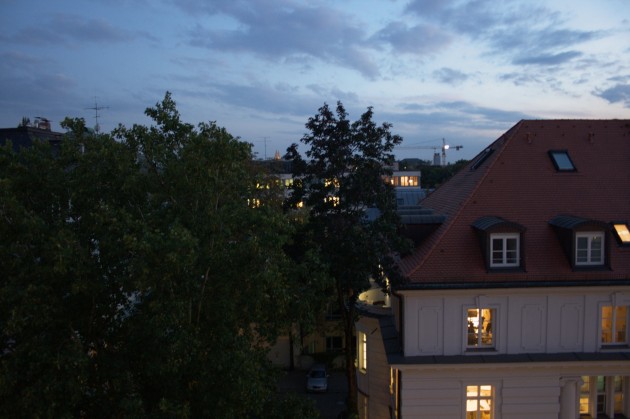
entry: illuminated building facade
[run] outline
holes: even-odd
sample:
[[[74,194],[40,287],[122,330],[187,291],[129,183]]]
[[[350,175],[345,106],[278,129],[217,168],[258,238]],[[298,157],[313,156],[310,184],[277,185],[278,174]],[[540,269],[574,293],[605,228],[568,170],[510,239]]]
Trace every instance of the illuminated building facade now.
[[[469,419],[525,418],[560,419],[630,417],[630,240],[628,229],[630,218],[630,120],[523,120],[491,144],[456,175],[422,201],[416,209],[404,208],[405,231],[415,242],[415,250],[401,259],[400,266],[409,281],[394,288],[388,304],[372,304],[363,297],[362,316],[357,323],[359,409],[362,418],[446,418]]]

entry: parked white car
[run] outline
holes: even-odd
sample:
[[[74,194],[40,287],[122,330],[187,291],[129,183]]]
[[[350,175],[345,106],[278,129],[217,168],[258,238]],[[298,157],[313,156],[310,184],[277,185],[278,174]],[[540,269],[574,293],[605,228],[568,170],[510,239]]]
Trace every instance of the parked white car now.
[[[310,392],[323,392],[327,391],[329,374],[327,372],[325,365],[321,364],[314,364],[307,374],[306,386],[306,390]]]

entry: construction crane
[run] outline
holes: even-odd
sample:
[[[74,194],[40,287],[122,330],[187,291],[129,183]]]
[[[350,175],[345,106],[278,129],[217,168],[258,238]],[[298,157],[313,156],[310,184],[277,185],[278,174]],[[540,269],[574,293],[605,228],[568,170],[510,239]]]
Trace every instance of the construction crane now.
[[[436,146],[413,146],[399,147],[402,149],[434,149],[434,155],[433,164],[437,165],[446,166],[446,150],[451,149],[459,150],[464,147],[462,145],[452,146],[446,144],[445,140],[446,139],[442,138],[442,147]],[[440,157],[440,153],[437,152],[438,149],[441,149],[441,160]]]

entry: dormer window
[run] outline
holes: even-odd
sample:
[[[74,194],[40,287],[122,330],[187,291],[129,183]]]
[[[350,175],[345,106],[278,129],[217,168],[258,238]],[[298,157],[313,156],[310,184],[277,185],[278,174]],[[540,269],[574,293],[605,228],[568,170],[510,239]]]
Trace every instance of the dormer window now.
[[[491,254],[490,265],[492,268],[515,267],[519,267],[520,255],[520,233],[496,233],[494,234],[490,234],[491,248]]]
[[[586,269],[601,268],[606,266],[607,262],[606,256],[607,236],[608,225],[602,222],[568,215],[561,215],[554,218],[548,222],[553,227],[556,232],[561,245],[568,259],[571,266],[575,269]]]
[[[523,268],[522,263],[522,236],[525,229],[519,224],[505,220],[499,217],[488,216],[479,218],[471,225],[477,231],[485,263],[489,270],[518,269]]]
[[[604,264],[604,233],[600,231],[596,231],[594,232],[579,232],[575,234],[575,266],[595,266]]]
[[[564,150],[549,150],[549,155],[557,171],[562,172],[570,172],[577,171],[568,153],[568,151]]]

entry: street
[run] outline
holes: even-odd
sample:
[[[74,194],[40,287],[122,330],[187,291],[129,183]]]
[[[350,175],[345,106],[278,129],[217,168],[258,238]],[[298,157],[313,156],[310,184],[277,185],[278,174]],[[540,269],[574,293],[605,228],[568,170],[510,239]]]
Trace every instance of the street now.
[[[345,405],[347,394],[347,382],[343,371],[329,371],[328,391],[324,393],[307,393],[305,389],[306,377],[307,371],[302,370],[286,371],[286,376],[281,379],[279,383],[279,391],[284,392],[295,392],[311,399],[315,401],[317,407],[320,412],[322,419],[336,419],[339,414],[345,410]]]

